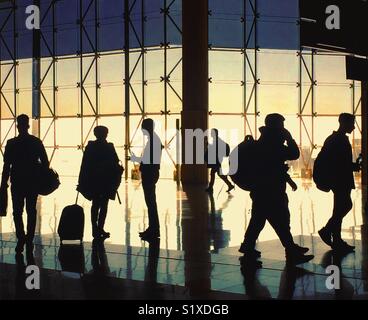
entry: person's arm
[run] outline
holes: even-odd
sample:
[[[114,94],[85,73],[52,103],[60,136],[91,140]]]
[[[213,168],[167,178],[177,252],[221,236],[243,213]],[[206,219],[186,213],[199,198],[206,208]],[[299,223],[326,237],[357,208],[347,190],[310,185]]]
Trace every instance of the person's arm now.
[[[2,175],[1,185],[0,187],[1,189],[9,187],[8,186],[8,182],[10,174],[11,164],[10,153],[9,148],[10,150],[9,142],[6,146],[4,154],[4,161]]]
[[[286,144],[287,144],[285,148],[285,160],[289,160],[290,161],[299,159],[300,155],[300,151],[298,146],[296,142],[292,137],[289,131],[285,130],[285,136]]]
[[[41,162],[41,164],[44,168],[48,168],[50,164],[49,161],[47,153],[45,148],[42,142],[40,142],[40,153],[39,157]]]

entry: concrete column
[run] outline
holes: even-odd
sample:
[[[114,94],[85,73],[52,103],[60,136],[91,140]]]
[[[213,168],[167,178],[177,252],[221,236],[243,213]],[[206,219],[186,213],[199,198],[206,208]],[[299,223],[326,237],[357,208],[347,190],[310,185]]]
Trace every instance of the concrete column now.
[[[183,145],[182,150],[183,164],[181,170],[181,178],[183,184],[207,184],[208,180],[208,171],[205,165],[201,164],[184,164],[184,153],[189,151],[185,149],[186,143],[183,130],[188,129],[198,129],[207,130],[208,126],[208,0],[186,0],[182,2],[183,15],[182,19],[183,37],[183,99],[182,122],[182,137]]]
[[[361,102],[362,124],[362,151],[363,157],[362,180],[362,197],[363,213],[364,211],[363,217],[363,221],[366,225],[368,216],[368,212],[366,212],[368,194],[367,196],[368,188],[367,190],[368,182],[368,81],[362,81],[361,86],[361,91],[362,98]]]

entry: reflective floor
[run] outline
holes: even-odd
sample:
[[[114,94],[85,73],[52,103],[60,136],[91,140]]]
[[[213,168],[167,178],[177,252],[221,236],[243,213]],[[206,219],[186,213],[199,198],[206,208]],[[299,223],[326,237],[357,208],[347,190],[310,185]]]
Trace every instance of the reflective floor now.
[[[104,245],[93,246],[89,217],[90,203],[81,197],[79,202],[84,208],[86,216],[84,246],[66,245],[61,250],[56,232],[62,208],[75,202],[76,177],[62,177],[62,186],[51,196],[40,199],[35,254],[35,263],[41,267],[41,290],[36,294],[39,299],[150,299],[189,299],[193,298],[226,299],[368,299],[367,266],[367,231],[362,225],[361,190],[357,189],[353,193],[354,208],[344,220],[343,237],[350,243],[356,245],[356,251],[344,257],[335,257],[318,237],[317,232],[328,220],[332,207],[332,195],[323,193],[315,189],[309,181],[298,180],[299,189],[296,193],[288,190],[291,213],[291,229],[297,243],[310,248],[310,253],[316,255],[314,260],[297,268],[289,268],[285,265],[283,249],[276,235],[269,225],[263,230],[257,245],[262,254],[263,265],[261,269],[240,265],[238,248],[250,218],[250,199],[247,193],[237,189],[229,196],[221,181],[217,181],[212,199],[199,187],[193,187],[183,190],[172,181],[162,179],[157,186],[157,194],[161,225],[161,243],[148,245],[140,240],[138,233],[147,227],[147,212],[139,182],[131,181],[123,185],[119,191],[122,203],[110,202],[108,216],[105,229],[111,233],[111,238],[105,241]],[[14,249],[16,243],[11,213],[1,219],[0,274],[0,299],[29,298],[29,292],[18,289],[20,260],[16,265]],[[341,266],[340,290],[328,289],[328,275],[325,268],[332,264]]]

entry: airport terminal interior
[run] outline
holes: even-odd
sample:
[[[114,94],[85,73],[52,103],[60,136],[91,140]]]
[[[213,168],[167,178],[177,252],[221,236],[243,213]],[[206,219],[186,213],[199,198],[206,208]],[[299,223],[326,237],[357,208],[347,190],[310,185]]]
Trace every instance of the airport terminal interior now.
[[[23,291],[18,270],[20,264],[15,255],[16,237],[10,200],[7,217],[0,217],[0,299],[227,299],[231,300],[262,299],[368,299],[368,241],[361,175],[355,174],[356,188],[352,193],[353,208],[344,220],[342,234],[344,240],[356,247],[355,252],[337,258],[317,234],[330,218],[333,204],[332,194],[318,190],[312,180],[313,163],[325,140],[338,126],[338,115],[344,111],[356,115],[355,131],[349,136],[355,160],[362,151],[361,106],[361,82],[345,79],[345,55],[304,48],[300,44],[298,0],[208,0],[208,128],[218,128],[222,139],[234,148],[248,135],[258,138],[267,114],[278,112],[286,118],[285,125],[299,145],[301,153],[299,160],[290,162],[289,174],[297,182],[298,190],[294,192],[288,187],[291,227],[295,242],[310,249],[315,258],[309,262],[290,269],[285,263],[285,252],[275,232],[268,223],[257,241],[257,250],[262,251],[262,268],[249,270],[241,265],[239,248],[250,220],[252,203],[248,192],[237,187],[228,194],[224,182],[217,178],[212,195],[206,192],[206,185],[180,183],[180,134],[183,106],[183,51],[189,40],[182,40],[185,17],[182,8],[184,0],[39,0],[41,16],[39,38],[39,109],[35,109],[34,70],[35,34],[26,28],[27,7],[35,3],[31,0],[2,0],[0,4],[0,143],[3,154],[8,139],[17,135],[15,118],[23,113],[32,118],[32,133],[43,141],[53,168],[60,176],[61,185],[53,194],[38,199],[34,259],[23,264],[35,264],[41,268],[41,290]],[[125,169],[125,178],[119,188],[120,201],[110,201],[105,229],[112,234],[101,246],[94,246],[90,218],[91,202],[80,196],[78,202],[86,212],[83,245],[71,243],[61,246],[57,230],[63,208],[74,203],[77,195],[76,189],[83,152],[97,125],[109,127],[108,141],[113,142]],[[148,216],[138,166],[125,158],[133,153],[139,155],[143,148],[143,137],[140,127],[144,118],[152,118],[164,146],[159,181],[157,185],[157,200],[161,230],[160,242],[149,245],[138,235],[148,227]],[[328,268],[331,264],[340,266],[340,289],[328,289]],[[196,10],[196,1],[192,1],[192,11]]]

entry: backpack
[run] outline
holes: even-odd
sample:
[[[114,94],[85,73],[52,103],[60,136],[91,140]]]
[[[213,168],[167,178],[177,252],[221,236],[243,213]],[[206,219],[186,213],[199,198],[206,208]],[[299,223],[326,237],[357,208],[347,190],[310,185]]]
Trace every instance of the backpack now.
[[[315,161],[313,171],[313,179],[318,189],[324,192],[328,192],[331,191],[332,183],[332,179],[331,172],[329,168],[331,163],[328,154],[324,148],[323,147],[321,151],[318,155]]]
[[[251,136],[246,136],[245,140],[241,143],[231,152],[229,157],[230,165],[230,172],[230,176],[233,182],[239,187],[244,190],[249,191],[253,190],[257,180],[258,164],[257,150],[258,151],[257,145],[257,141]]]

